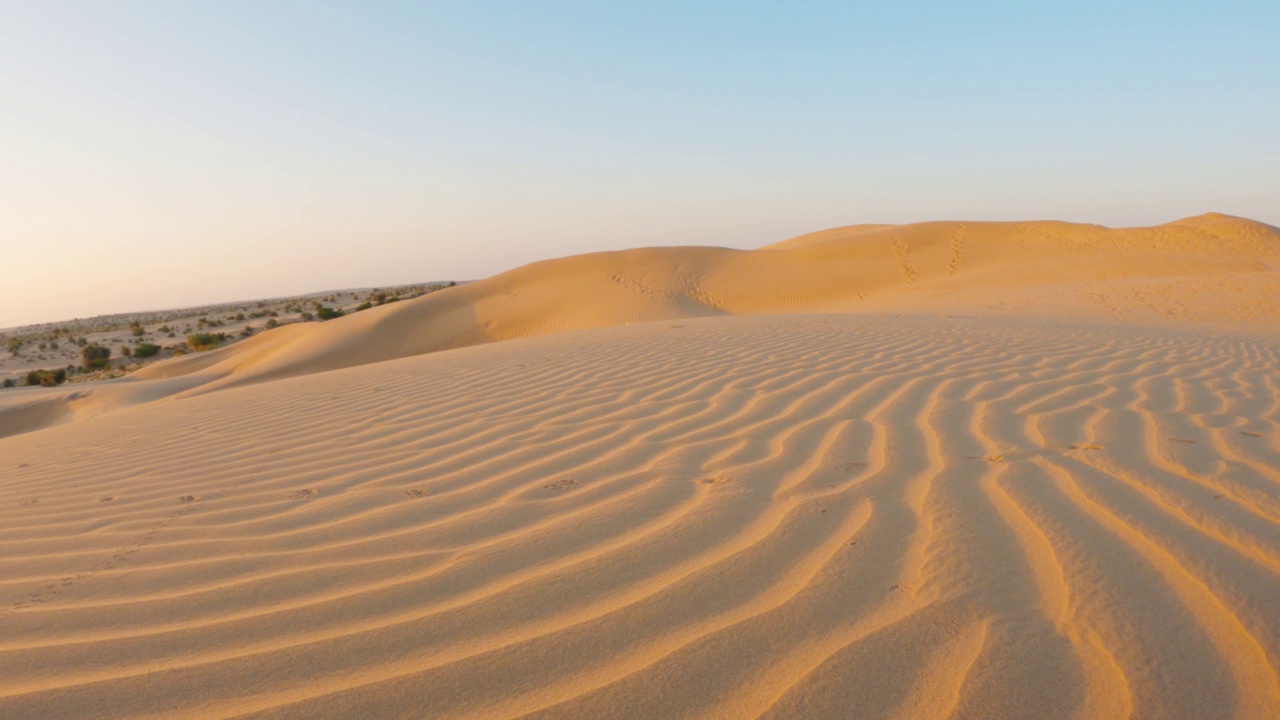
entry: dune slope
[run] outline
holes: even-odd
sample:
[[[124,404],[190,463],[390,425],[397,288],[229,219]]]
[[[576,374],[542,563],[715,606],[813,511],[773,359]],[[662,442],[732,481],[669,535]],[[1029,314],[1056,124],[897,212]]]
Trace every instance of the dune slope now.
[[[328,323],[287,326],[225,349],[155,365],[126,382],[9,392],[3,403],[0,466],[0,718],[646,717],[1063,718],[1280,718],[1280,270],[1280,230],[1236,218],[1204,216],[1153,228],[1115,230],[1059,223],[936,223],[832,229],[750,252],[710,248],[658,248],[564,258]]]
[[[676,318],[742,314],[810,312],[945,311],[1151,323],[1160,321],[1252,329],[1280,326],[1280,229],[1240,218],[1212,214],[1149,228],[1116,229],[1056,222],[998,223],[933,222],[902,226],[855,226],[824,231],[749,252],[719,248],[649,248],[582,255],[539,262],[474,283],[323,324],[285,327],[215,353],[158,364],[138,373],[143,379],[201,372],[221,385],[302,374],[489,342],[571,330]]]
[[[744,717],[1261,718],[1280,716],[1280,347],[1276,341],[981,319],[805,315],[708,318],[561,334],[398,360],[148,405],[0,441],[0,717]]]
[[[123,381],[62,393],[61,399],[10,394],[0,398],[0,436],[161,399],[492,342],[574,330],[683,318],[753,314],[906,312],[991,315],[1146,326],[1195,327],[1274,335],[1280,326],[1280,229],[1244,219],[1211,214],[1148,228],[1117,229],[1057,222],[994,223],[936,222],[902,226],[862,225],[813,233],[753,251],[703,247],[651,248],[590,254],[538,262],[484,280],[327,322],[287,325],[214,352],[200,353],[148,366]]]

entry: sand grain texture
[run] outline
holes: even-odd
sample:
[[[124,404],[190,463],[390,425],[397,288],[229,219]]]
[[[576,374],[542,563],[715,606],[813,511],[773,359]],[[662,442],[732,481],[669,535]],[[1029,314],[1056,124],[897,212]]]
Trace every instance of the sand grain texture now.
[[[828,231],[752,252],[699,248],[639,250],[556,260],[323,325],[283,327],[223,351],[157,364],[130,382],[14,394],[1,410],[0,473],[0,717],[1091,718],[1280,718],[1280,336],[1276,303],[1280,232],[1222,215],[1129,231],[1056,223],[865,226]]]

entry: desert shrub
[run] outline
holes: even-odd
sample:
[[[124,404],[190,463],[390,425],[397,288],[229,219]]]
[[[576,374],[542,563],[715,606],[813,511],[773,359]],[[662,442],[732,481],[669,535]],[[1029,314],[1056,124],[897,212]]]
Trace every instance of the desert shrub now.
[[[271,329],[276,327],[280,324],[274,317],[267,320],[266,325],[265,325],[267,329]]]
[[[52,341],[49,345],[50,349],[54,350],[58,350],[59,349],[59,345],[57,341]]]
[[[301,320],[309,322],[314,319],[314,315],[310,312],[304,311],[300,313]]]
[[[20,338],[8,338],[6,346],[9,352],[17,356],[22,346],[23,342]]]
[[[102,369],[106,367],[109,363],[111,353],[111,349],[95,344],[85,346],[82,350],[82,364],[86,371]]]
[[[317,307],[316,315],[321,321],[325,321],[343,316],[345,314],[341,310],[337,310],[322,305]]]
[[[11,378],[6,378],[1,385],[5,388],[11,388],[16,385],[15,381]]]
[[[365,301],[356,307],[354,311],[360,312],[372,308],[373,304],[367,301]]]
[[[62,369],[55,370],[32,370],[27,374],[25,384],[28,386],[41,386],[50,387],[58,385],[64,382],[66,378],[66,371]]]
[[[193,350],[200,351],[214,348],[221,342],[226,339],[225,334],[199,333],[188,334],[187,345]]]
[[[122,345],[120,348],[120,355],[124,357],[128,358],[132,357],[132,350],[126,345]]]
[[[155,356],[160,352],[161,348],[157,345],[143,342],[138,344],[136,348],[132,351],[135,358],[143,358]]]
[[[145,332],[144,328],[138,323],[133,323],[130,327],[131,336],[138,337],[142,336]]]
[[[240,333],[242,337],[249,337],[253,335],[255,331],[252,326],[246,326]]]

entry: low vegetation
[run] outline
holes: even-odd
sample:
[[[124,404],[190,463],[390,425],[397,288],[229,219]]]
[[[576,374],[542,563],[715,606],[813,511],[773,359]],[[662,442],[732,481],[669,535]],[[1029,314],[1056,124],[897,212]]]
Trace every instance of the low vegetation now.
[[[32,370],[26,375],[25,385],[30,386],[41,386],[50,387],[62,384],[66,380],[67,374],[65,370],[61,369],[54,370]],[[10,388],[13,385],[5,385]]]
[[[104,369],[109,365],[111,353],[110,348],[105,347],[95,344],[91,344],[85,346],[82,350],[82,365],[86,372],[91,371]]]
[[[222,333],[213,334],[209,333],[198,332],[189,334],[187,338],[187,344],[193,351],[202,351],[215,348],[222,342],[226,340],[226,335]]]
[[[146,358],[155,356],[160,352],[161,348],[160,346],[154,344],[142,342],[137,345],[133,352],[133,358]]]
[[[117,377],[156,360],[199,350],[210,350],[289,323],[331,320],[358,311],[403,300],[413,299],[445,288],[453,283],[425,283],[384,288],[338,291],[291,297],[203,306],[144,313],[124,313],[13,328],[0,333],[0,383],[7,377],[12,380],[11,387],[21,386],[30,372],[43,371],[36,381],[53,382],[53,372],[42,369],[65,365],[65,382],[72,383]],[[194,345],[182,340],[194,336]]]

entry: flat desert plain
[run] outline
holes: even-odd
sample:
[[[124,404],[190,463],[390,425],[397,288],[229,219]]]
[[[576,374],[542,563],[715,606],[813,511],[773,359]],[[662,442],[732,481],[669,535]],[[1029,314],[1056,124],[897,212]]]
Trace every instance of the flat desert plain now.
[[[1247,220],[1208,214],[1155,227],[1118,229],[1062,223],[939,223],[842,227],[755,250],[651,248],[547,260],[484,280],[320,324],[286,325],[223,349],[156,363],[118,381],[0,392],[0,718],[70,718],[1180,718],[1280,718],[1280,229]]]

